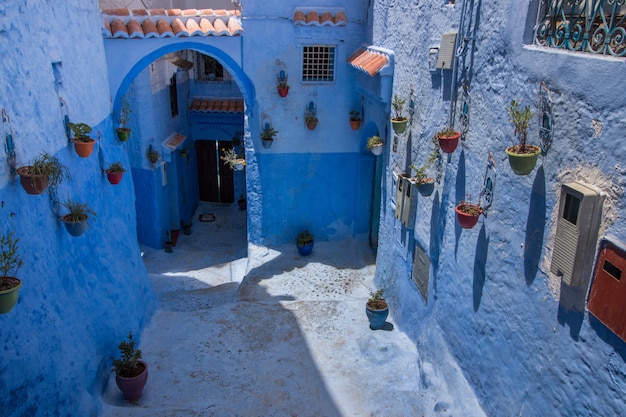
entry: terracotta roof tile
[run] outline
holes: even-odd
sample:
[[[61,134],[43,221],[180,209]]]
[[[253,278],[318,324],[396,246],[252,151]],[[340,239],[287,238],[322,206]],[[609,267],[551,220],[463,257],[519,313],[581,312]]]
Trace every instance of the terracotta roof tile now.
[[[351,66],[367,73],[368,75],[373,76],[377,74],[384,67],[389,63],[389,57],[384,53],[364,48],[360,48],[351,55],[347,60],[347,61]]]
[[[292,20],[295,25],[326,26],[345,26],[347,23],[347,18],[344,10],[335,8],[321,8],[317,10],[312,10],[308,8],[304,8],[302,9],[296,9],[293,14]]]
[[[244,106],[243,99],[210,98],[194,98],[189,106],[189,111],[209,112],[232,113],[242,113],[244,110]]]
[[[141,38],[195,36],[238,36],[244,33],[239,10],[188,9],[148,9],[139,9],[130,11],[129,9],[106,9],[102,11],[104,17],[102,30],[104,38],[122,38],[126,39]],[[136,19],[128,18],[135,15]]]

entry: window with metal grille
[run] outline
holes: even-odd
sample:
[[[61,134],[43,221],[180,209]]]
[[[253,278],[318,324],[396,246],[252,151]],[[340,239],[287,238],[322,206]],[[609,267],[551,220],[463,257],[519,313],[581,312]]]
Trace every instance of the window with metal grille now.
[[[540,0],[534,39],[535,44],[548,47],[580,52],[621,57],[626,56],[626,0]]]
[[[324,45],[303,46],[302,77],[302,81],[309,82],[333,82],[335,74],[335,46]]]

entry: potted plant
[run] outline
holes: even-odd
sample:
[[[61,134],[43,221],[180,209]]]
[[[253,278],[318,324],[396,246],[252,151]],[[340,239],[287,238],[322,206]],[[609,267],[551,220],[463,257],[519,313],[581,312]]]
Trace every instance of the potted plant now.
[[[275,137],[278,133],[274,128],[269,126],[270,125],[266,125],[266,126],[261,133],[262,144],[264,148],[268,148],[271,147]]]
[[[377,156],[381,154],[383,150],[383,147],[384,143],[380,137],[376,135],[370,137],[367,141],[366,148],[372,152],[373,154]]]
[[[407,124],[408,120],[403,114],[403,107],[406,100],[395,94],[392,101],[392,106],[394,110],[394,116],[391,120],[392,126],[394,131],[398,134],[402,134],[406,129]]]
[[[86,204],[73,201],[68,198],[68,200],[62,204],[69,212],[61,217],[64,222],[66,229],[70,235],[76,237],[81,236],[90,225],[90,217],[96,217],[96,212]]]
[[[307,111],[305,114],[305,119],[306,125],[309,130],[314,130],[316,127],[318,123],[318,119],[315,113],[311,111]]]
[[[314,244],[314,236],[307,230],[299,233],[297,237],[297,244],[298,252],[303,256],[308,256],[311,252],[313,248]]]
[[[121,356],[117,359],[113,358],[113,369],[116,374],[116,382],[118,387],[127,401],[138,401],[140,398],[148,377],[148,367],[147,363],[141,360],[142,354],[141,350],[135,348],[132,332],[129,332],[127,337],[128,341],[124,340],[117,346]]]
[[[374,292],[370,292],[370,296],[366,304],[366,312],[370,325],[370,330],[378,330],[383,328],[386,322],[388,315],[388,305],[383,297],[384,289],[380,289]]]
[[[147,152],[147,157],[149,161],[153,164],[156,164],[159,160],[160,159],[160,155],[158,151],[156,151],[151,144]]]
[[[105,170],[109,182],[114,185],[118,184],[121,182],[123,174],[125,170],[119,161],[110,165],[108,169]]]
[[[433,137],[434,150],[429,154],[425,164],[418,168],[415,164],[411,164],[410,168],[416,172],[412,179],[420,194],[427,197],[433,193],[436,180],[428,175],[428,171],[432,164],[439,159],[439,143],[437,139]]]
[[[127,126],[127,125],[131,111],[130,105],[125,96],[122,102],[122,106],[118,120],[119,125],[116,129],[116,133],[118,138],[121,142],[125,142],[129,139],[131,131]]]
[[[446,153],[452,153],[457,148],[459,139],[461,135],[460,131],[455,131],[452,127],[436,132],[435,136],[439,143],[441,150]]]
[[[288,77],[285,73],[284,71],[281,71],[277,76],[278,83],[277,88],[278,93],[280,97],[286,97],[288,94],[290,86],[287,83]]]
[[[66,167],[60,163],[56,157],[44,152],[34,159],[30,165],[19,167],[16,171],[20,178],[20,182],[25,191],[29,194],[41,194],[49,187],[53,188],[62,182],[63,179],[70,179],[70,175]]]
[[[68,123],[68,127],[72,132],[74,136],[73,142],[76,151],[79,156],[84,158],[88,157],[92,154],[95,144],[95,140],[88,135],[91,133],[92,129],[88,124],[82,123]]]
[[[188,223],[181,221],[181,224],[183,228],[183,231],[184,235],[189,235],[191,234],[192,222],[191,218]]]
[[[461,227],[465,229],[470,229],[474,227],[483,211],[480,204],[473,204],[471,201],[471,196],[468,195],[467,200],[463,200],[459,202],[455,208],[457,219]]]
[[[242,211],[247,209],[247,202],[246,198],[242,195],[240,195],[240,197],[237,202],[239,209],[242,210]]]
[[[518,175],[528,175],[535,167],[541,148],[538,146],[526,144],[528,127],[533,115],[529,106],[525,106],[523,110],[520,107],[520,103],[513,99],[510,105],[506,108],[511,122],[514,126],[514,133],[518,141],[518,145],[509,146],[506,150],[506,154],[508,155],[509,163],[514,173]]]
[[[173,251],[174,242],[173,241],[171,237],[171,234],[169,230],[167,230],[166,233],[166,239],[164,243],[164,248],[165,252],[170,253]]]
[[[226,150],[222,149],[224,151],[224,155],[219,158],[224,161],[229,166],[231,170],[235,169],[236,170],[243,170],[246,163],[245,158],[241,157],[236,153],[234,149],[230,149]]]
[[[361,121],[360,112],[356,111],[350,111],[350,125],[353,130],[358,130],[360,127]]]
[[[22,265],[22,260],[18,253],[18,245],[19,239],[13,237],[13,231],[0,237],[0,314],[8,313],[18,301],[19,291],[22,285],[21,280],[16,277],[17,274]]]

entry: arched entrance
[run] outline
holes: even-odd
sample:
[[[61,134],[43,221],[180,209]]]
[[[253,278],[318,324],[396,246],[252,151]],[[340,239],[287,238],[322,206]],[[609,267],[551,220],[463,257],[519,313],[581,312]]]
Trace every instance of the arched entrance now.
[[[197,140],[214,140],[214,148],[218,150],[229,147],[235,131],[240,132],[242,143],[247,134],[247,119],[251,113],[254,100],[254,87],[232,55],[232,41],[227,41],[224,50],[204,40],[152,39],[137,41],[105,41],[109,79],[113,100],[113,118],[115,122],[124,101],[131,101],[133,110],[132,137],[125,145],[129,157],[136,194],[137,228],[139,242],[152,247],[161,247],[171,234],[191,222],[198,200],[198,161]],[[196,94],[194,88],[195,78],[189,76],[188,71],[179,69],[171,76],[160,62],[173,54],[208,56],[217,61],[230,76],[234,91],[224,97],[224,101],[237,100],[242,105],[218,121],[208,113],[196,116],[190,108],[190,103]],[[229,193],[236,195],[235,201],[246,192],[246,175],[237,173],[238,177],[229,179],[234,185]],[[146,158],[147,152],[156,149],[160,154],[160,162],[152,163]],[[253,146],[245,148],[245,153],[253,152]],[[218,153],[213,161],[220,162]],[[228,180],[224,174],[222,183]],[[205,129],[210,124],[211,130]]]

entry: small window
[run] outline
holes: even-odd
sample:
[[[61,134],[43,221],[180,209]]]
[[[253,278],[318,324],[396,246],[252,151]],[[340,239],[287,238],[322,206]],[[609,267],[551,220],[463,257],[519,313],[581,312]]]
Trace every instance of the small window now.
[[[225,70],[221,63],[213,57],[196,52],[194,53],[195,69],[195,77],[196,81],[211,82],[216,82],[231,81],[231,77],[227,70]]]
[[[580,199],[573,195],[566,192],[565,199],[565,203],[563,213],[563,218],[575,226],[577,223],[577,221],[580,203]]]
[[[302,77],[302,81],[307,82],[334,82],[335,68],[335,46],[324,45],[303,46]]]

